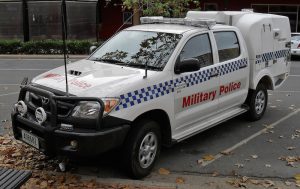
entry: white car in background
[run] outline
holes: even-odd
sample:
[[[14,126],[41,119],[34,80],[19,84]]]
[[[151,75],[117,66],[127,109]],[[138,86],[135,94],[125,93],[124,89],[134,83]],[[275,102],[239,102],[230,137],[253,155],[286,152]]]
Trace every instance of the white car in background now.
[[[300,56],[300,33],[292,33],[291,36],[292,36],[291,41],[291,55],[296,56]]]

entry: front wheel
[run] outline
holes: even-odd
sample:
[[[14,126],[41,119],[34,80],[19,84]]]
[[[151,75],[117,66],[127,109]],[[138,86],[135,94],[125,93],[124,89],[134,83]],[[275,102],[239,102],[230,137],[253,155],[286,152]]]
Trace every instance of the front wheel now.
[[[142,178],[146,176],[150,173],[154,166],[154,164],[160,152],[161,144],[161,135],[159,125],[154,121],[145,119],[138,122],[128,136],[125,144],[123,153],[125,158],[124,164],[131,177],[137,179]]]
[[[257,86],[256,90],[253,90],[249,91],[249,94],[247,100],[247,104],[248,104],[250,109],[249,110],[247,113],[247,118],[251,121],[255,121],[261,119],[265,112],[267,105],[268,99],[268,95],[266,87],[261,83]]]

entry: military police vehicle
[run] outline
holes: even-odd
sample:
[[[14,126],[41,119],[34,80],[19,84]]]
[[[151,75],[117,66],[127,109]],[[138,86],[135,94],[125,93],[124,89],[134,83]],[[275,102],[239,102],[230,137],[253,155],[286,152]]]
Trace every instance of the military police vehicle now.
[[[114,148],[120,148],[125,166],[132,177],[141,178],[150,173],[163,145],[169,146],[236,116],[245,113],[250,120],[258,120],[265,114],[268,98],[267,90],[273,90],[281,86],[289,75],[290,65],[288,60],[291,34],[288,17],[266,14],[254,13],[250,11],[226,12],[212,12],[190,11],[185,18],[141,17],[142,24],[125,29],[115,35],[95,51],[89,58],[68,64],[66,76],[64,67],[53,69],[34,78],[29,84],[22,86],[19,98],[12,113],[13,130],[15,138],[21,140],[48,155],[76,157],[96,156]]]

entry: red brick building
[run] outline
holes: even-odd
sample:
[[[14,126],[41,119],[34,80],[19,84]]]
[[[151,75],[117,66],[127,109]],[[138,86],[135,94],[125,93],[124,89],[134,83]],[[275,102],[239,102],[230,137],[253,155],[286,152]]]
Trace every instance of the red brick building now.
[[[222,0],[200,0],[201,10],[233,10],[237,11],[246,8],[250,8],[257,12],[278,14],[288,16],[290,19],[292,32],[300,32],[300,0],[289,0],[287,1],[281,0]],[[122,8],[121,0],[111,0],[111,3],[105,3],[109,1],[100,2],[100,8],[101,6],[100,14],[101,26],[99,31],[100,38],[106,39],[116,32],[120,27],[123,28],[131,26],[133,20],[129,19],[132,13],[129,11],[123,11]]]
[[[61,0],[0,0],[0,39],[18,39],[26,41],[30,40],[51,39],[61,39]],[[68,39],[86,39],[93,40],[106,39],[113,35],[118,30],[132,25],[132,11],[122,9],[122,0],[66,0],[67,6]],[[292,32],[300,32],[300,0],[212,0],[199,0],[201,10],[233,10],[237,11],[246,8],[252,8],[255,12],[270,13],[284,15],[290,17],[291,28]]]

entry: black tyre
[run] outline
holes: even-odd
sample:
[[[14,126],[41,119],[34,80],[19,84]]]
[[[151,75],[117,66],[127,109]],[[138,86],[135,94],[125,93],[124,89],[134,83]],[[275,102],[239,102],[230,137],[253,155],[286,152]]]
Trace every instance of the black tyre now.
[[[127,138],[123,149],[124,161],[124,165],[127,171],[132,178],[137,179],[143,178],[149,174],[153,168],[156,161],[159,155],[161,147],[161,134],[159,125],[155,121],[147,119],[145,119],[136,123]]]
[[[250,90],[246,101],[250,108],[246,115],[247,115],[247,119],[248,119],[251,121],[255,121],[261,119],[265,112],[267,106],[268,100],[268,95],[266,87],[261,83],[257,86],[256,90]]]

